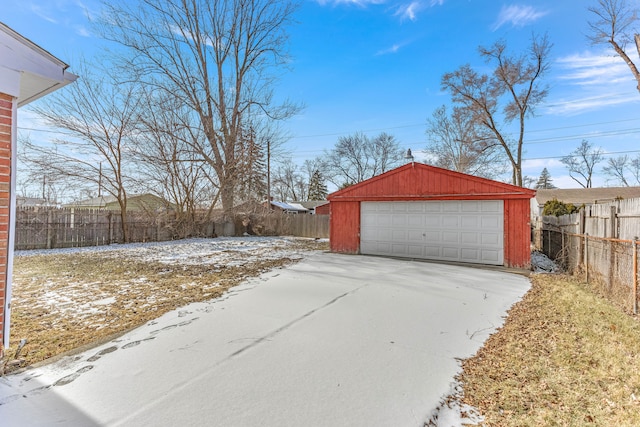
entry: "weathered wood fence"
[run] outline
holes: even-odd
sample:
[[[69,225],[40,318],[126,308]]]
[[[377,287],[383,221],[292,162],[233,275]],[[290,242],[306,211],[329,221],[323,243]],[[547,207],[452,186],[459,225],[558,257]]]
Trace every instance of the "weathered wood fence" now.
[[[596,283],[604,295],[625,308],[637,312],[638,296],[638,237],[640,233],[640,199],[628,199],[605,204],[589,206],[574,214],[559,217],[547,216],[537,219],[533,233],[534,246],[559,263],[571,273],[584,275],[586,281]]]
[[[325,238],[329,237],[329,217],[325,215],[296,215],[273,212],[259,215],[239,215],[230,221],[207,220],[205,214],[187,221],[174,213],[165,213],[153,214],[138,212],[131,212],[126,215],[130,242],[142,242],[175,240],[190,237],[239,236],[244,234],[273,235],[287,235],[304,237]],[[44,249],[106,245],[123,241],[121,218],[118,211],[63,208],[19,207],[16,214],[15,250]]]

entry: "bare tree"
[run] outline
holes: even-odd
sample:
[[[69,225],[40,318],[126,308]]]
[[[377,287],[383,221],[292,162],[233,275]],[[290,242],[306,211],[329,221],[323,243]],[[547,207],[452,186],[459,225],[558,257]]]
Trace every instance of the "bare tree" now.
[[[128,241],[129,237],[127,223],[127,186],[131,182],[128,168],[133,166],[133,149],[137,116],[140,98],[131,84],[114,84],[107,73],[92,70],[87,63],[79,63],[79,78],[76,83],[46,98],[33,109],[50,126],[64,131],[66,137],[54,139],[55,146],[35,144],[28,140],[24,142],[28,161],[55,176],[63,176],[81,186],[90,183],[98,190],[99,195],[102,188],[117,199],[120,209],[123,240]]]
[[[526,54],[518,55],[508,55],[505,41],[499,41],[489,48],[480,47],[479,52],[486,62],[495,66],[491,74],[482,74],[476,71],[468,64],[460,67],[455,71],[444,75],[441,82],[442,88],[450,92],[453,102],[476,122],[486,127],[504,151],[512,168],[512,181],[514,185],[522,186],[522,158],[526,119],[533,116],[535,108],[544,100],[548,92],[547,86],[542,84],[542,79],[549,68],[550,43],[546,35],[542,37],[534,36]],[[516,138],[512,140],[504,127],[516,120],[518,130]]]
[[[588,141],[583,140],[578,148],[568,155],[562,158],[561,161],[569,171],[570,177],[584,188],[592,188],[592,178],[594,170],[597,164],[603,160],[603,152],[601,149],[593,147]]]
[[[278,164],[274,170],[272,181],[272,190],[274,195],[281,201],[292,201],[303,200],[307,195],[308,184],[298,166],[293,162],[291,158],[286,158]]]
[[[632,159],[628,155],[624,155],[613,158],[609,158],[606,166],[603,167],[603,173],[623,186],[640,185],[640,155],[639,155]]]
[[[349,136],[340,137],[334,148],[325,152],[325,171],[327,179],[340,188],[346,184],[354,184],[385,172],[401,164],[404,154],[398,143],[393,136],[383,133],[371,139],[362,133],[357,133]]]
[[[635,26],[639,19],[638,12],[638,8],[632,7],[631,2],[625,0],[598,0],[598,5],[587,9],[595,15],[595,19],[588,23],[590,31],[588,37],[592,44],[601,44],[610,45],[618,56],[622,58],[629,68],[637,83],[637,89],[640,93],[640,73],[636,65],[627,52],[626,47],[633,39],[635,44],[638,55],[640,56],[640,34],[637,33]]]
[[[138,122],[139,133],[136,140],[135,151],[139,174],[138,186],[161,196],[174,206],[179,224],[183,224],[185,234],[189,234],[189,227],[196,219],[196,211],[203,207],[212,207],[217,199],[219,186],[209,166],[190,148],[206,138],[194,120],[193,114],[174,98],[160,95],[146,94],[144,108]]]
[[[486,127],[482,126],[463,110],[455,108],[450,115],[444,105],[433,112],[432,116],[427,122],[427,134],[429,141],[426,151],[430,154],[432,164],[439,167],[478,176],[489,178],[494,178],[507,171],[503,152]]]
[[[287,101],[277,104],[272,97],[277,69],[285,65],[288,59],[285,52],[287,37],[285,29],[292,20],[295,4],[287,0],[142,0],[136,2],[120,1],[104,2],[106,11],[99,27],[103,37],[127,48],[127,53],[121,57],[120,67],[144,84],[177,97],[193,111],[206,138],[203,143],[192,146],[198,155],[213,168],[220,186],[220,198],[225,212],[229,213],[234,204],[237,183],[242,170],[239,154],[238,145],[247,126],[249,110],[271,120],[282,120],[297,112],[298,107]]]

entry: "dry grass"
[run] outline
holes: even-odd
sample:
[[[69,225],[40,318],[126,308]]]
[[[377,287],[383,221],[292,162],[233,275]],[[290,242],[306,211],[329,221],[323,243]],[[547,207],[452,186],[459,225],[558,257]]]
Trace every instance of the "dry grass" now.
[[[12,345],[16,345],[25,337],[28,343],[20,353],[19,363],[12,361],[13,368],[32,364],[124,332],[156,318],[169,311],[193,302],[210,300],[219,296],[227,290],[248,278],[296,261],[290,258],[264,259],[249,258],[243,251],[233,255],[236,259],[244,257],[249,260],[240,266],[210,265],[169,264],[117,257],[107,252],[42,255],[15,258],[14,265],[11,329]],[[328,243],[309,240],[292,241],[286,249],[313,250],[328,250]],[[10,347],[5,354],[14,355],[15,349]]]
[[[640,323],[595,294],[591,289],[569,277],[552,275],[534,275],[532,279],[532,288],[522,301],[513,306],[502,329],[490,338],[476,356],[463,362],[463,373],[458,377],[464,390],[464,402],[478,408],[485,417],[484,425],[491,426],[640,426]]]

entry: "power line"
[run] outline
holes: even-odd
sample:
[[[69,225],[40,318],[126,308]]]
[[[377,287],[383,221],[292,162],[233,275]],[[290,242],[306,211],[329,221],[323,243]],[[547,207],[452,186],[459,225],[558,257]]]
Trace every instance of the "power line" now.
[[[606,156],[618,154],[640,153],[640,150],[627,150],[627,151],[605,152],[601,153],[601,155]],[[549,156],[547,157],[523,158],[523,160],[540,160],[557,159],[561,159],[569,156]]]

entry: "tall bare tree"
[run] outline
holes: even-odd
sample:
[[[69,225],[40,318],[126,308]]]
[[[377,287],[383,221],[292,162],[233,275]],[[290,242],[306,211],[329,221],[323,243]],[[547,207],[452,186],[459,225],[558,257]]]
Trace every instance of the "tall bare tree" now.
[[[210,168],[190,147],[205,139],[204,134],[194,121],[193,113],[185,108],[177,99],[163,95],[146,93],[144,99],[144,107],[138,121],[138,134],[136,140],[135,151],[139,174],[138,186],[146,191],[150,191],[171,202],[175,208],[179,224],[184,224],[182,232],[189,234],[189,227],[196,219],[196,211],[203,207],[211,207],[215,202],[219,187]]]
[[[378,175],[400,165],[404,156],[404,151],[394,137],[384,132],[371,139],[361,132],[344,137],[340,137],[334,148],[326,152],[324,157],[326,178],[338,187],[357,183]]]
[[[295,4],[288,0],[140,0],[133,2],[126,0],[104,2],[106,10],[99,28],[104,37],[125,47],[127,52],[121,56],[120,67],[144,84],[177,97],[198,116],[205,138],[204,143],[192,146],[199,156],[213,168],[220,186],[220,196],[223,208],[228,214],[233,206],[236,187],[241,172],[238,146],[250,110],[272,120],[282,120],[297,112],[298,107],[289,102],[275,103],[273,95],[276,71],[287,64],[286,45],[287,40],[286,27],[291,23]]]
[[[65,136],[54,139],[55,146],[38,144],[28,140],[24,141],[26,158],[30,163],[55,176],[62,176],[74,181],[80,186],[90,183],[99,191],[103,190],[115,197],[120,207],[123,240],[128,242],[129,236],[127,222],[127,189],[131,181],[131,167],[133,167],[133,149],[140,98],[132,84],[115,84],[109,74],[89,67],[87,63],[79,62],[78,69],[80,77],[75,83],[45,99],[34,107],[34,111],[50,126],[64,131]]]
[[[640,56],[640,35],[636,26],[640,18],[638,8],[633,6],[638,3],[622,0],[597,0],[597,6],[588,7],[588,10],[595,15],[594,20],[588,23],[590,32],[587,38],[594,44],[603,44],[611,46],[618,56],[622,58],[629,68],[633,76],[637,83],[637,89],[640,93],[640,72],[636,63],[632,60],[627,51],[627,46],[633,39],[638,56]]]
[[[634,158],[630,158],[627,154],[613,158],[609,158],[606,166],[603,167],[603,173],[618,183],[624,186],[640,185],[640,154]]]
[[[489,133],[487,128],[475,121],[464,109],[454,108],[452,112],[448,112],[444,105],[434,111],[431,118],[427,122],[427,128],[426,132],[429,142],[426,150],[430,157],[430,163],[439,167],[478,176],[489,178],[494,178],[506,172],[504,155],[495,138]]]
[[[601,149],[593,147],[593,145],[584,139],[578,148],[567,156],[563,157],[561,161],[569,171],[570,177],[584,188],[592,188],[592,179],[595,168],[603,159],[603,152]]]
[[[280,201],[302,201],[306,196],[308,187],[308,183],[305,179],[303,174],[299,167],[295,164],[291,158],[287,158],[277,163],[279,164],[274,168],[272,180],[272,194]]]
[[[485,126],[502,148],[512,168],[512,181],[514,185],[522,186],[522,158],[526,119],[534,115],[535,108],[547,97],[548,89],[542,80],[549,68],[550,43],[546,35],[542,37],[534,36],[526,53],[518,55],[510,55],[507,51],[507,44],[501,40],[488,48],[480,47],[479,52],[483,59],[494,68],[490,74],[482,74],[475,70],[468,64],[462,66],[455,71],[444,75],[441,82],[442,88],[450,93],[456,106],[471,116],[473,121]],[[515,121],[517,126],[516,138],[510,138],[506,126]]]

